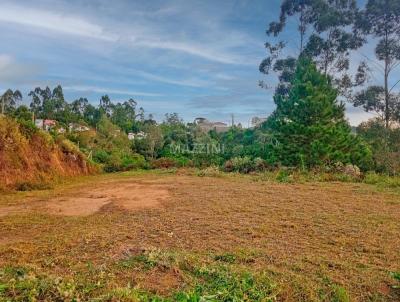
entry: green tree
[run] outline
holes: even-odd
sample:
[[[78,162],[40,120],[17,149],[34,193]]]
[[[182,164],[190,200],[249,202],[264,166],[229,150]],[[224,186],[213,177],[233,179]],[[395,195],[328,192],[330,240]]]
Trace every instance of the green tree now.
[[[164,144],[163,134],[160,127],[155,123],[147,123],[143,126],[143,130],[146,134],[146,137],[142,139],[136,139],[134,142],[134,147],[137,152],[145,156],[146,158],[155,159],[162,148]]]
[[[357,128],[357,134],[363,138],[371,147],[373,155],[374,164],[375,164],[374,170],[378,172],[388,173],[392,175],[400,173],[400,129],[398,128],[391,129],[386,127],[383,119],[379,118],[377,119],[370,119],[369,121],[361,123]]]
[[[137,103],[134,99],[129,99],[129,100],[122,103],[117,103],[117,104],[113,106],[112,114],[111,118],[112,122],[118,126],[126,132],[132,131],[135,127],[137,114],[136,116],[136,107]]]
[[[73,101],[70,106],[71,107],[71,111],[76,115],[83,117],[86,109],[88,107],[89,103],[88,99],[86,98],[82,98],[82,97],[78,99]]]
[[[13,117],[19,120],[26,121],[32,121],[32,113],[27,106],[23,105],[22,105],[17,108],[16,109],[12,114]]]
[[[22,100],[22,95],[20,91],[18,90],[12,91],[14,90],[9,89],[0,97],[1,105],[1,114],[5,114],[5,112],[9,109],[13,108],[15,109],[17,103]]]
[[[52,90],[47,86],[44,90],[38,87],[31,91],[29,95],[32,99],[30,106],[32,111],[35,113],[36,117],[44,118],[49,119],[56,119],[61,122],[66,123],[71,120],[71,112],[68,103],[65,101],[63,92],[62,87],[59,85]]]
[[[85,122],[86,122],[93,127],[96,127],[100,120],[103,114],[102,114],[101,110],[90,104],[88,104],[85,108],[83,115]]]
[[[400,82],[400,80],[390,86],[390,80],[394,70],[400,65],[400,1],[396,0],[368,0],[365,8],[358,16],[355,26],[355,30],[368,36],[372,36],[376,42],[375,54],[377,58],[382,64],[375,62],[378,67],[383,74],[383,85],[379,86],[372,86],[358,93],[353,100],[355,106],[361,106],[367,111],[374,111],[378,113],[383,113],[383,118],[385,122],[385,127],[389,128],[390,122],[394,120],[399,122],[400,102],[399,95],[394,93],[394,89]]]
[[[358,12],[355,0],[283,0],[281,6],[279,22],[271,22],[266,35],[278,37],[284,30],[290,18],[293,22],[297,21],[300,41],[299,55],[304,54],[314,59],[319,69],[326,75],[330,74],[334,81],[335,87],[339,88],[340,94],[349,96],[352,88],[361,85],[365,79],[366,71],[365,63],[361,63],[353,79],[348,72],[350,65],[349,55],[350,51],[361,47],[364,41],[357,32],[352,32],[351,27]],[[287,94],[292,77],[294,73],[297,58],[292,57],[280,58],[286,43],[282,42],[275,44],[268,42],[265,45],[269,56],[261,62],[259,70],[267,75],[272,70],[278,74],[279,82],[276,92],[283,94]]]
[[[267,35],[271,35],[278,36],[284,29],[287,23],[287,19],[290,17],[294,17],[298,19],[298,24],[297,28],[299,33],[300,43],[299,50],[300,48],[300,54],[303,50],[306,37],[307,29],[314,17],[313,4],[316,1],[310,0],[283,0],[281,4],[279,21],[275,21],[270,23],[267,31]]]
[[[270,157],[284,165],[309,168],[317,166],[331,165],[337,162],[358,164],[361,168],[366,169],[371,162],[371,153],[368,147],[357,137],[351,134],[351,129],[344,117],[345,106],[337,100],[338,92],[332,85],[330,78],[318,71],[315,64],[309,59],[301,58],[297,66],[294,79],[288,96],[275,95],[276,109],[266,123],[266,127],[273,137],[269,146]]]
[[[104,111],[103,112],[108,118],[112,116],[113,111],[114,107],[114,105],[110,99],[108,95],[105,95],[101,97],[100,102],[100,110]]]
[[[31,99],[30,107],[33,112],[34,112],[36,118],[37,117],[43,115],[43,106],[44,102],[50,100],[51,98],[51,91],[49,87],[44,88],[46,89],[42,89],[39,87],[37,87],[29,93],[28,96],[30,96],[32,100]]]

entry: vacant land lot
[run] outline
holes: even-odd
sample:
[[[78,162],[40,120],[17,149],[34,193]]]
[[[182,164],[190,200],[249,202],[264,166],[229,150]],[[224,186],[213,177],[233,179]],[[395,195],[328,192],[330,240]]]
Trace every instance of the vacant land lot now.
[[[161,301],[167,299],[184,301],[230,301],[399,301],[400,293],[390,272],[400,271],[400,196],[394,193],[377,191],[374,187],[362,184],[326,183],[289,184],[259,181],[250,177],[228,176],[213,178],[186,175],[145,173],[134,175],[112,175],[90,177],[46,191],[1,195],[0,203],[0,301],[35,299],[53,301],[75,300],[118,301]]]

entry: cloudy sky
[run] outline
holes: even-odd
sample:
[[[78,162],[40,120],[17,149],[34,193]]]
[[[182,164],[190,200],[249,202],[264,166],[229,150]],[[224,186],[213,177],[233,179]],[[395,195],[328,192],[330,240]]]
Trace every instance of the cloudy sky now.
[[[147,112],[162,120],[164,113],[178,112],[187,122],[198,116],[205,116],[212,120],[229,121],[231,113],[246,126],[251,116],[266,116],[273,111],[272,91],[259,88],[257,82],[263,78],[257,68],[264,56],[265,30],[268,24],[279,16],[279,0],[140,0],[0,0],[0,35],[2,39],[0,46],[0,91],[8,88],[19,89],[26,95],[33,87],[62,85],[68,101],[80,97],[86,97],[95,105],[102,94],[109,94],[113,100],[118,101],[134,98]],[[296,53],[298,49],[296,32],[289,27],[283,38],[290,42],[288,51]],[[350,107],[348,114],[351,123],[356,124],[369,116]]]

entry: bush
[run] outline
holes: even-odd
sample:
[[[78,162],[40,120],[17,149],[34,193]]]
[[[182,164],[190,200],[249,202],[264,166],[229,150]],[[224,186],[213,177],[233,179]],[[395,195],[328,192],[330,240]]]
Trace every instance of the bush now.
[[[120,154],[116,153],[111,153],[107,161],[104,166],[104,171],[110,173],[115,172],[122,171],[122,160]]]
[[[110,154],[104,150],[96,150],[93,154],[93,160],[98,163],[104,164],[108,162],[110,159]]]
[[[164,169],[180,167],[182,166],[176,159],[167,157],[161,157],[161,158],[153,160],[151,163],[151,167],[155,169]]]
[[[57,139],[57,142],[61,148],[61,150],[65,153],[75,153],[79,154],[81,153],[79,149],[74,143],[67,139]]]
[[[392,278],[398,282],[399,284],[400,282],[400,272],[391,272],[390,274]],[[398,289],[400,289],[400,285],[394,285],[393,288]]]
[[[227,172],[233,172],[234,170],[234,168],[232,160],[227,160],[224,165],[224,171]]]
[[[218,167],[213,165],[211,166],[201,170],[196,174],[201,177],[207,176],[210,177],[217,177],[221,175],[221,172]]]
[[[118,150],[113,150],[110,152],[103,150],[96,150],[93,155],[93,160],[96,162],[104,165],[103,169],[106,172],[112,173],[110,172],[126,171],[134,169],[146,168],[147,164],[143,156],[135,153],[130,153],[122,152]]]
[[[291,173],[286,169],[283,169],[279,170],[275,177],[276,181],[284,183],[289,183],[293,181],[293,178]]]
[[[396,188],[400,187],[400,177],[396,177],[387,175],[383,175],[375,173],[376,172],[370,172],[372,173],[367,173],[364,179],[364,183],[375,185],[377,185],[384,188]]]
[[[254,159],[254,166],[255,170],[261,172],[266,170],[268,166],[266,161],[259,157],[258,157]]]
[[[235,157],[225,162],[224,169],[225,171],[230,172],[248,173],[255,170],[255,165],[254,161],[252,161],[250,157],[246,156],[244,157]]]
[[[143,168],[147,167],[147,164],[143,156],[138,154],[134,154],[132,155],[125,155],[122,157],[121,166],[121,170],[125,171],[128,170],[134,169]]]
[[[379,172],[387,173],[394,175],[400,173],[400,128],[387,129],[382,121],[378,119],[372,119],[359,125],[357,129],[357,134],[361,137],[371,146],[374,163],[374,171]]]
[[[31,138],[34,134],[38,133],[39,130],[32,121],[20,120],[18,120],[19,124],[19,128],[21,133],[27,138]]]

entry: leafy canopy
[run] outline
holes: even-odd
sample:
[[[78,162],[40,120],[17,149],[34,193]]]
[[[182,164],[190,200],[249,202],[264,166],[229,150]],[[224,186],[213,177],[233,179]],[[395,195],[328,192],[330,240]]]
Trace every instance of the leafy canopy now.
[[[275,97],[276,109],[267,122],[267,128],[274,138],[270,146],[270,157],[286,166],[294,166],[306,168],[315,166],[332,165],[338,162],[356,164],[364,169],[368,168],[371,158],[370,151],[359,138],[351,134],[351,129],[344,117],[345,107],[343,103],[337,101],[338,91],[332,87],[331,79],[318,71],[316,65],[309,59],[304,57],[299,60],[288,96],[283,96],[277,93]]]

